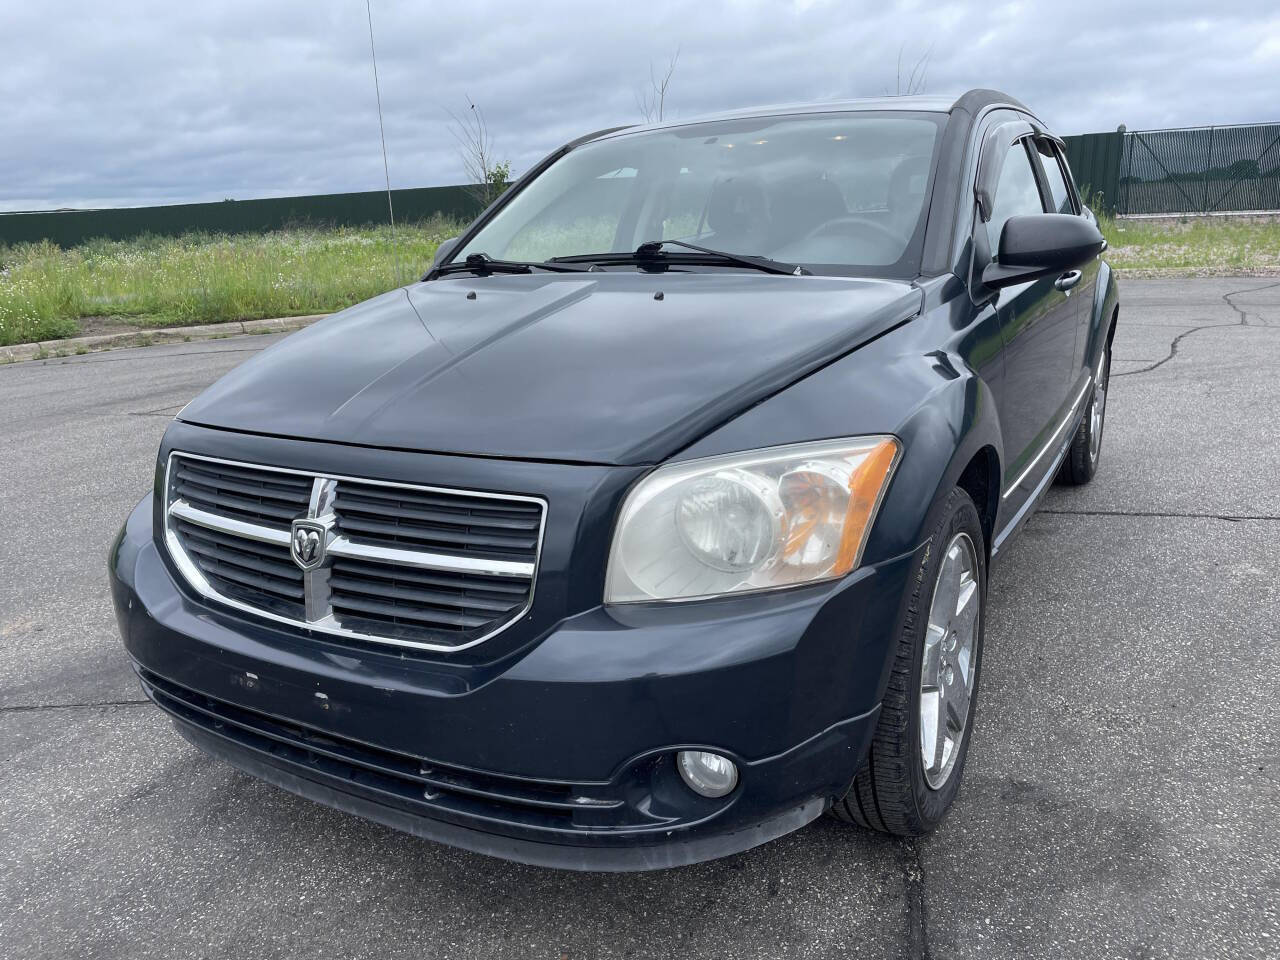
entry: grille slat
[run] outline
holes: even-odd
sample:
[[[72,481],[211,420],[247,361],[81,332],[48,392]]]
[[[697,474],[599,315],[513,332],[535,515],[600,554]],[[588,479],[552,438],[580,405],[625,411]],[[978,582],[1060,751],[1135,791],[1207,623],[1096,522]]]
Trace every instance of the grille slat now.
[[[185,520],[177,520],[175,526],[184,538],[193,538],[233,550],[239,553],[251,553],[265,562],[275,562],[290,568],[300,576],[301,571],[293,564],[287,547],[235,536],[212,530]]]
[[[263,500],[252,500],[242,497],[193,487],[190,483],[180,482],[175,485],[175,493],[198,508],[213,512],[231,515],[255,515],[259,519],[271,519],[284,521],[283,526],[287,526],[290,521],[302,515],[306,510],[306,503],[299,508],[280,505]]]
[[[339,512],[341,530],[354,540],[379,541],[384,537],[394,543],[410,541],[445,545],[451,547],[483,547],[515,557],[524,557],[536,547],[536,535],[522,536],[507,536],[473,532],[467,527],[452,528],[422,525],[397,521],[381,521]]]
[[[287,566],[281,562],[261,558],[260,555],[242,553],[188,536],[188,549],[213,563],[234,566],[256,575],[265,583],[276,583],[284,590],[290,590],[295,584],[301,590],[301,573],[296,566]]]
[[[481,576],[473,574],[459,574],[387,565],[379,563],[345,558],[334,560],[333,567],[334,575],[347,574],[354,577],[372,577],[387,578],[407,584],[467,591],[485,595],[504,595],[522,597],[528,593],[528,581],[522,578]]]
[[[305,593],[303,573],[291,560],[288,548],[223,534],[180,520],[175,525],[190,558],[214,587],[236,599],[252,602],[263,600],[278,613],[282,601],[290,613],[302,613]]]
[[[301,583],[294,587],[282,583],[277,579],[271,578],[256,574],[242,567],[217,560],[202,563],[206,575],[232,581],[246,587],[252,588],[264,593],[274,594],[283,598],[302,601],[304,597],[304,588]]]
[[[402,505],[397,507],[394,502],[384,502],[340,493],[336,501],[336,507],[346,514],[352,513],[377,516],[392,512],[399,517],[426,523],[457,524],[501,530],[537,532],[541,517],[496,512],[480,514]]]
[[[472,629],[489,625],[491,618],[487,616],[466,614],[444,609],[428,608],[417,604],[401,603],[391,600],[383,601],[352,593],[343,593],[332,598],[334,609],[340,615],[351,612],[362,619],[373,618],[400,624],[406,621],[426,625],[442,631],[451,628]]]
[[[448,651],[470,646],[512,624],[530,608],[545,506],[540,500],[283,472],[269,468],[207,460],[175,453],[169,472],[167,524],[187,563],[196,568],[213,595],[316,631],[357,639]],[[290,552],[288,533],[293,519],[313,519],[322,535],[315,574],[303,571]],[[325,516],[308,515],[313,500]]]
[[[538,522],[541,515],[540,504],[496,498],[484,498],[461,494],[456,495],[394,487],[379,487],[355,481],[342,481],[339,486],[338,495],[347,501],[353,509],[370,509],[374,512],[397,512],[403,509],[440,509],[450,513],[467,515],[479,519],[488,517],[497,520],[531,518]]]
[[[341,531],[352,540],[367,543],[383,543],[408,547],[419,546],[442,552],[480,555],[516,561],[529,561],[535,558],[542,519],[542,507],[540,503],[462,495],[455,498],[435,492],[376,486],[352,481],[339,481],[335,493],[334,508]]]
[[[522,598],[512,598],[505,601],[409,587],[385,581],[367,580],[341,576],[332,576],[330,582],[331,589],[341,594],[363,595],[373,597],[388,597],[423,604],[474,610],[478,612],[506,613],[520,605]]]
[[[205,472],[183,467],[177,471],[177,478],[180,482],[197,485],[208,489],[228,491],[269,499],[291,505],[301,505],[304,511],[310,494],[310,484],[290,486],[286,487],[274,484],[258,483],[237,479],[234,475],[222,477],[212,476]]]
[[[183,473],[218,481],[225,479],[238,479],[266,489],[309,495],[312,483],[307,475],[288,473],[266,467],[220,461],[207,461],[183,458],[179,463],[178,470]]]
[[[187,501],[196,508],[246,521],[260,523],[279,529],[288,527],[291,520],[307,513],[312,483],[308,478],[230,465],[206,463],[192,460],[181,460],[175,472],[171,493]]]

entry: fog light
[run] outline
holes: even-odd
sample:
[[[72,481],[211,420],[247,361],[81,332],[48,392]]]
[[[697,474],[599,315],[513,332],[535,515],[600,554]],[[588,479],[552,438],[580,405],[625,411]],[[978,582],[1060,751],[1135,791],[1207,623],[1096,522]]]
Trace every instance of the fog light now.
[[[715,753],[703,751],[680,751],[677,755],[677,767],[684,782],[695,792],[705,797],[716,798],[725,796],[734,789],[738,781],[738,774],[736,766],[730,759]]]

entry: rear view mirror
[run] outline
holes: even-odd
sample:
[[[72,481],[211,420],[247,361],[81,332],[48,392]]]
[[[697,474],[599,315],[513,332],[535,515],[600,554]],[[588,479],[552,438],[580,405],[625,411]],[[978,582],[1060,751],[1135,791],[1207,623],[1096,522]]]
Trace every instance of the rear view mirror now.
[[[1028,281],[1075,268],[1095,257],[1105,248],[1106,242],[1097,227],[1086,218],[1069,214],[1035,214],[1008,218],[1003,228],[996,260],[983,269],[982,284],[997,289]]]

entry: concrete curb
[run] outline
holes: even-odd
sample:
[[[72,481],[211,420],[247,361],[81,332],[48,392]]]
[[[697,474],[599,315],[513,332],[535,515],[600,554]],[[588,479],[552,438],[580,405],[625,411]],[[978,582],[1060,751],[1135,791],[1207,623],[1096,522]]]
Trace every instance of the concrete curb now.
[[[127,332],[54,340],[0,347],[0,364],[56,357],[64,357],[105,350],[169,343],[216,339],[244,335],[256,335],[285,332],[301,329],[329,315],[313,315],[154,329],[141,328]]]

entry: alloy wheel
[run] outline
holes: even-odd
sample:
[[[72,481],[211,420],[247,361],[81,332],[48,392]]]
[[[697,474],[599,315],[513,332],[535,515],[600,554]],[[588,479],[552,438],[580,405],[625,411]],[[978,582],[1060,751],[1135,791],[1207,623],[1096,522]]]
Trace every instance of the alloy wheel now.
[[[1104,347],[1104,353],[1100,367],[1100,374],[1095,384],[1089,412],[1090,423],[1089,446],[1090,461],[1096,462],[1099,456],[1104,422],[1107,389],[1109,378],[1110,358],[1109,347]]]
[[[925,637],[919,700],[920,747],[923,770],[928,785],[935,790],[942,788],[952,773],[966,730],[976,671],[976,654],[981,599],[976,549],[968,533],[957,533],[948,544],[936,580]]]

